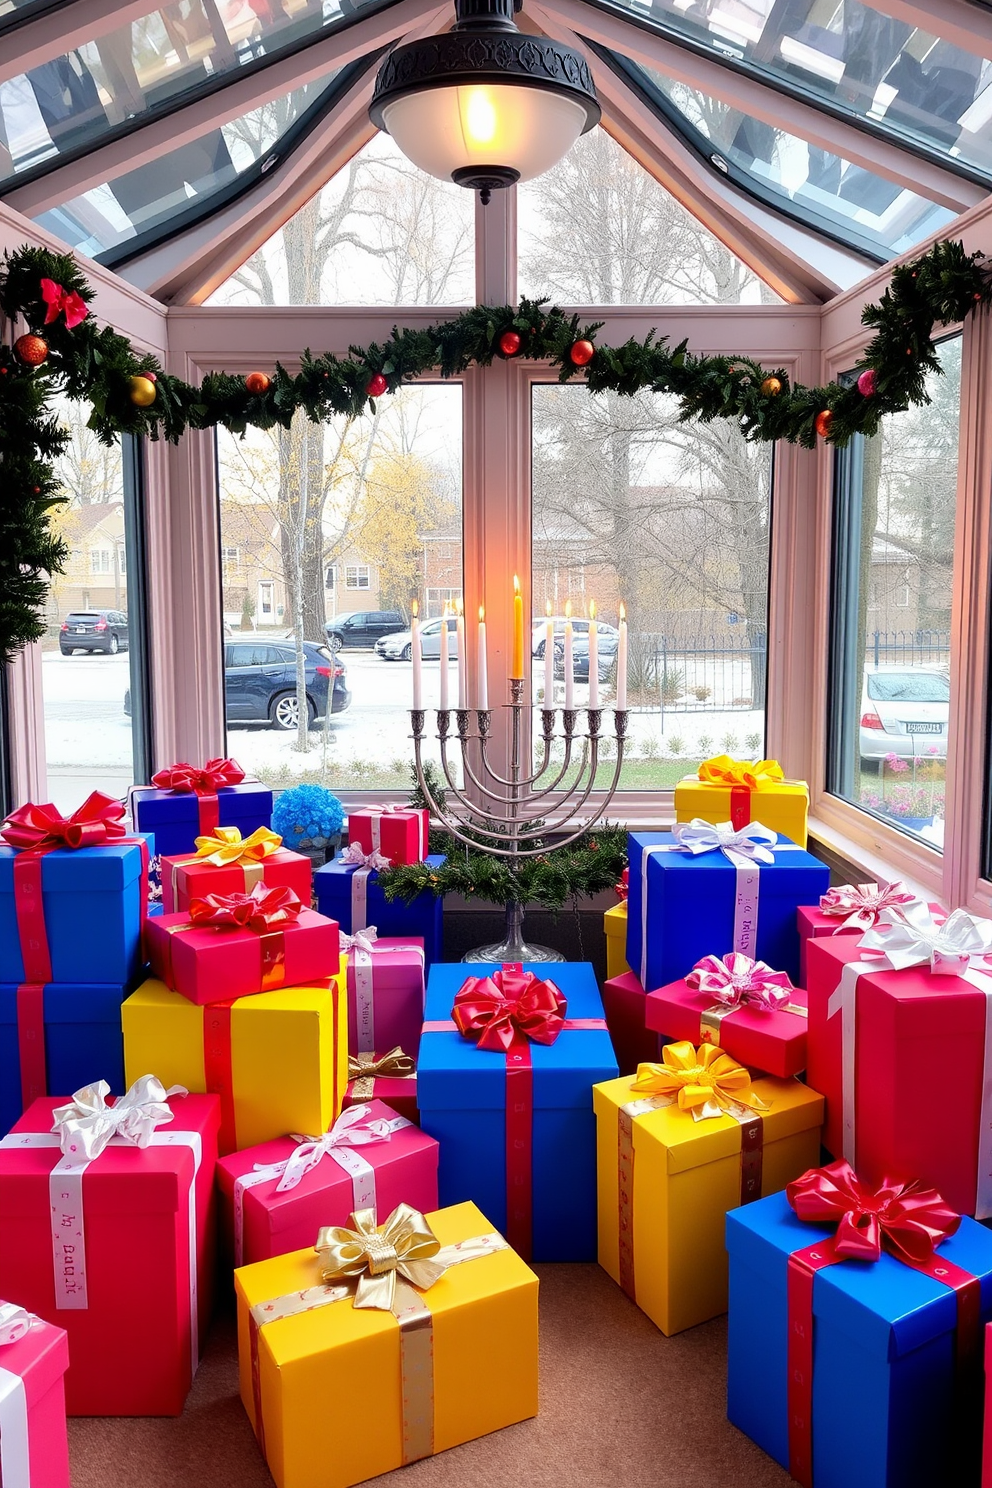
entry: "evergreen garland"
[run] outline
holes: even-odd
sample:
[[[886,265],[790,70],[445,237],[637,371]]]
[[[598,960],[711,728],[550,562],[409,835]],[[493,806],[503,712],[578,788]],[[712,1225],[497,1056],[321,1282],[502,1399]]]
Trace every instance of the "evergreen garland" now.
[[[563,384],[582,374],[589,389],[632,395],[644,389],[675,394],[681,420],[735,418],[747,439],[782,440],[813,448],[819,436],[840,447],[856,433],[874,434],[883,416],[926,401],[925,378],[940,369],[933,340],[935,327],[953,324],[992,301],[992,280],[981,253],[968,255],[959,241],[940,242],[914,262],[896,268],[881,301],[865,308],[861,320],[876,331],[857,371],[873,373],[871,390],[835,382],[821,388],[792,385],[783,369],[767,369],[746,357],[693,355],[684,342],[672,349],[655,333],[613,348],[594,343],[602,323],[584,323],[541,300],[522,299],[518,308],[477,306],[456,318],[422,331],[395,327],[387,343],[350,348],[348,358],[304,351],[296,377],[276,363],[264,392],[250,392],[244,377],[211,372],[198,389],[164,372],[154,357],[134,352],[127,338],[89,316],[71,330],[60,311],[49,324],[40,281],[46,278],[89,304],[94,295],[72,257],[26,246],[5,257],[0,273],[0,313],[14,328],[42,335],[49,348],[41,366],[29,367],[10,346],[0,346],[0,655],[7,660],[26,642],[43,635],[48,576],[62,571],[68,550],[49,528],[50,512],[61,498],[52,463],[67,442],[47,408],[56,391],[92,406],[88,426],[108,445],[124,432],[177,442],[184,430],[220,426],[241,435],[249,428],[289,427],[297,409],[313,422],[374,410],[377,374],[391,393],[412,377],[437,369],[445,378],[505,356],[500,338],[513,331],[521,343],[513,355],[551,363]],[[144,408],[133,403],[131,378],[149,372],[155,380],[155,402]],[[590,342],[591,357],[578,366],[571,355],[577,342]]]

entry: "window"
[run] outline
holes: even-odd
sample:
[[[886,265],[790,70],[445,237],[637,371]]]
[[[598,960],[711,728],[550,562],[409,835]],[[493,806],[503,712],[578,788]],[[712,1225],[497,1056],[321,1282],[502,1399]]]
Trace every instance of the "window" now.
[[[345,588],[352,590],[366,590],[370,588],[370,568],[366,565],[350,565],[345,567]]]
[[[111,554],[108,548],[90,549],[90,573],[94,575],[101,574],[107,574],[111,572]]]
[[[336,588],[337,573],[337,569],[336,565],[330,565],[326,567],[325,578],[325,590],[332,591]]]
[[[237,576],[241,571],[240,549],[236,546],[224,546],[222,550],[222,571],[225,580]]]
[[[945,772],[949,741],[952,592],[961,371],[961,337],[956,335],[939,345],[941,374],[928,377],[930,403],[886,418],[877,437],[856,440],[837,456],[833,574],[830,730],[827,785],[833,793],[938,848],[943,847]]]

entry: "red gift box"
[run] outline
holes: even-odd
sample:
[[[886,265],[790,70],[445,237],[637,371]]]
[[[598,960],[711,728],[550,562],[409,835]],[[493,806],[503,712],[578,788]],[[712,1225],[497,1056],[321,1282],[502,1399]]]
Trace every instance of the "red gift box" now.
[[[347,950],[348,1046],[352,1053],[371,1053],[376,1047],[389,1049],[396,1045],[415,1058],[418,1052],[424,1011],[425,989],[424,973],[425,965],[424,940],[417,937],[377,937],[374,926],[342,939],[342,948]]]
[[[270,887],[284,887],[293,890],[305,906],[311,903],[312,864],[307,857],[279,847],[261,859],[247,859],[230,863],[220,863],[204,856],[161,857],[161,875],[164,915],[187,910],[192,899],[249,892],[258,882]]]
[[[69,1365],[68,1345],[65,1331],[25,1312],[23,1308],[0,1301],[0,1480],[11,1488],[70,1488],[63,1377]]]
[[[214,1259],[213,1185],[221,1104],[214,1094],[170,1097],[174,1121],[150,1132],[150,1145],[139,1148],[118,1135],[91,1162],[70,1168],[51,1126],[59,1101],[48,1097],[34,1102],[0,1143],[0,1293],[67,1331],[72,1362],[64,1384],[69,1415],[179,1415],[189,1390],[198,1350],[209,1319]],[[80,1099],[107,1087],[102,1084],[76,1093]]]
[[[646,995],[643,987],[635,973],[629,971],[617,977],[607,979],[603,985],[603,1005],[608,1028],[621,1075],[634,1075],[640,1062],[658,1062],[664,1040],[654,1031],[646,1026]]]
[[[943,926],[950,938],[939,941],[933,970],[929,959],[897,969],[891,961],[901,961],[900,948],[914,933],[908,924],[891,940],[896,924],[882,924],[861,942],[850,935],[812,939],[808,946],[808,1083],[827,1097],[823,1144],[836,1157],[844,1156],[872,1184],[887,1176],[918,1175],[923,1183],[936,1187],[958,1212],[984,1218],[992,1214],[988,1175],[992,1176],[992,1111],[983,1110],[983,1094],[988,1086],[992,1040],[986,1036],[992,1017],[992,968],[980,961],[954,975],[938,946],[950,944],[960,926],[985,924],[958,910]],[[937,931],[924,904],[905,910]],[[875,949],[890,940],[885,956]]]
[[[437,1179],[438,1143],[380,1100],[351,1107],[339,1117],[326,1137],[301,1143],[289,1136],[221,1158],[217,1172],[227,1236],[232,1244],[236,1267],[312,1246],[321,1225],[349,1225],[351,1213],[371,1207],[382,1217],[404,1202],[424,1213],[438,1208]]]
[[[288,891],[267,891],[260,885],[251,895],[211,896],[210,901],[191,900],[191,912],[153,917],[146,922],[145,950],[154,975],[195,1004],[204,1005],[292,986],[313,984],[336,974],[340,962],[338,923],[309,909],[300,909],[298,899],[292,894],[291,918],[279,918],[287,912],[275,906]],[[248,923],[240,925],[236,916],[243,911]],[[266,903],[272,905],[272,912],[266,916]]]
[[[429,812],[424,809],[387,806],[383,807],[366,807],[348,815],[348,845],[358,844],[366,854],[377,851],[390,860],[392,866],[414,864],[425,861],[428,851]]]
[[[646,999],[645,1016],[646,1026],[673,1039],[720,1045],[741,1064],[781,1077],[796,1075],[807,1066],[807,1002],[805,992],[792,986],[785,973],[770,973],[770,969],[741,954],[732,952],[722,959],[705,957],[689,976],[649,993]],[[785,997],[778,1007],[761,1000],[761,988],[769,988]],[[737,968],[736,987],[730,968]],[[776,980],[766,981],[769,972]]]
[[[414,1124],[419,1125],[419,1113],[417,1103],[417,1079],[414,1059],[397,1047],[388,1051],[350,1055],[348,1062],[349,1079],[343,1104],[344,1108],[379,1100]]]
[[[802,906],[797,911],[797,923],[800,945],[800,983],[806,984],[806,944],[809,939],[836,934],[862,934],[876,925],[882,910],[915,902],[916,898],[899,880],[888,885],[873,883],[832,887],[820,900],[820,906]],[[930,903],[929,908],[935,918],[945,918],[947,913],[938,905]]]

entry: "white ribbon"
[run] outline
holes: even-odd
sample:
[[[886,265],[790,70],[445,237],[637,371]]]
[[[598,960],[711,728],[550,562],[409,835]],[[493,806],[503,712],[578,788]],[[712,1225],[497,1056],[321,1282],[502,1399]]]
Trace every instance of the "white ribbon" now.
[[[0,1368],[0,1483],[5,1488],[32,1488],[30,1468],[28,1415],[25,1387],[22,1378],[14,1372]]]
[[[979,1219],[992,1217],[992,975],[979,965],[992,951],[992,922],[958,908],[943,923],[934,919],[927,905],[919,901],[882,910],[877,925],[860,937],[859,946],[882,953],[872,958],[844,964],[839,985],[827,1002],[827,1019],[841,1013],[842,1069],[843,1156],[856,1169],[857,1141],[856,1116],[856,1078],[857,988],[863,974],[928,965],[932,975],[957,975],[984,994],[986,1011],[975,1215]]]
[[[33,1314],[17,1304],[0,1301],[0,1347],[20,1341],[38,1320]]]
[[[341,949],[352,954],[353,986],[355,998],[357,1049],[351,1052],[375,1052],[374,969],[373,947],[378,955],[407,952],[419,956],[422,968],[426,962],[423,945],[384,945],[379,940],[376,926],[369,926],[350,935],[342,934],[340,938]]]
[[[351,865],[356,865],[356,870],[351,877],[351,914],[352,932],[365,930],[367,925],[367,889],[370,872],[390,867],[390,859],[375,850],[367,855],[358,843],[352,843],[342,853],[338,861]]]
[[[175,1119],[167,1101],[171,1096],[189,1094],[185,1087],[176,1084],[167,1090],[154,1075],[146,1075],[139,1078],[113,1106],[108,1106],[106,1098],[110,1093],[110,1085],[104,1079],[76,1091],[69,1102],[53,1111],[54,1123],[51,1131],[59,1136],[65,1166],[85,1164],[97,1158],[114,1136],[143,1149],[148,1146],[156,1127]]]

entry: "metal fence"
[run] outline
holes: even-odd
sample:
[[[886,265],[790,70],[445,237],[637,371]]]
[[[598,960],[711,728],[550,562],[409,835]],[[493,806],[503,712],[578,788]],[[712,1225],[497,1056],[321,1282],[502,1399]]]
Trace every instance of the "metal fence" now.
[[[904,664],[914,666],[930,666],[947,667],[950,660],[950,634],[946,631],[916,629],[911,631],[869,631],[866,638],[866,661],[869,665]]]

